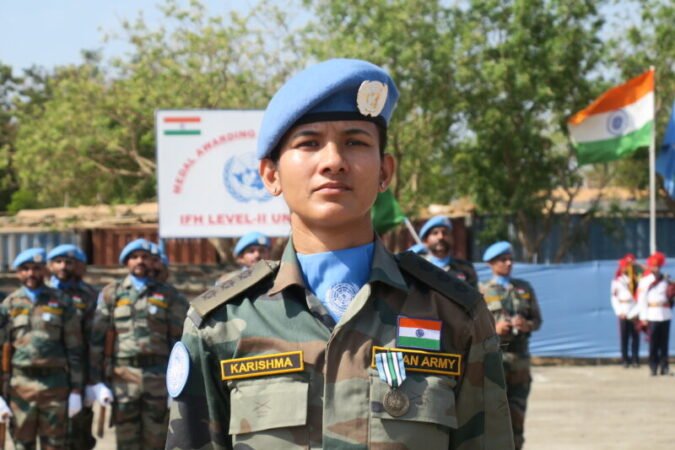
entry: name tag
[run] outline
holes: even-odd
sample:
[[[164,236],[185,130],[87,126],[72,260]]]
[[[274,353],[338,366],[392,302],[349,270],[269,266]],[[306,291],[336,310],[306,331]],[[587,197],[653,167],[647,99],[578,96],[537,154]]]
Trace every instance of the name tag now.
[[[376,368],[376,364],[375,357],[377,353],[388,352],[402,352],[404,364],[406,371],[428,373],[455,376],[461,375],[461,362],[462,356],[458,354],[442,353],[413,350],[402,348],[389,348],[374,346],[372,349],[371,368]]]
[[[290,352],[263,355],[252,357],[240,358],[224,360],[220,360],[221,370],[221,378],[223,381],[236,379],[260,377],[264,376],[287,373],[300,372],[304,370],[303,351],[294,351]]]

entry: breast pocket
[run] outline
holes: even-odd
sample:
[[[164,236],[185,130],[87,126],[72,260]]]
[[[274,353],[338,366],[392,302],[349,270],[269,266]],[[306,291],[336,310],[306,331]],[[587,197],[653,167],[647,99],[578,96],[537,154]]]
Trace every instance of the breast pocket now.
[[[416,374],[408,374],[408,379],[398,388],[410,403],[407,412],[399,417],[392,416],[385,407],[384,397],[392,389],[380,379],[375,370],[370,373],[370,403],[369,448],[377,448],[397,445],[403,448],[424,450],[449,449],[450,428],[458,428],[454,392],[455,379],[450,377]]]
[[[62,336],[63,322],[63,318],[62,314],[56,314],[48,312],[42,312],[37,319],[40,324],[40,328],[46,332],[48,338],[52,341],[60,341]]]
[[[231,406],[229,432],[232,436],[233,445],[241,444],[242,448],[259,449],[303,449],[309,447],[309,431],[307,425],[307,416],[309,383],[303,373],[283,376],[271,376],[252,379],[229,381]]]

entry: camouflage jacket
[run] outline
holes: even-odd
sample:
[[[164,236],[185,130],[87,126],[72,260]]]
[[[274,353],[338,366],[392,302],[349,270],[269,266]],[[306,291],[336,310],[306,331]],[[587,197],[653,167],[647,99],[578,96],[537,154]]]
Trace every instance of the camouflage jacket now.
[[[168,357],[173,344],[180,340],[183,322],[186,316],[188,301],[172,287],[168,285],[151,281],[140,291],[135,288],[129,275],[122,280],[107,285],[100,293],[94,316],[90,346],[90,379],[93,384],[104,380],[103,368],[105,337],[110,328],[114,329],[115,335],[113,358],[132,358],[141,356]]]
[[[315,296],[306,290],[293,246],[290,240],[280,263],[264,261],[195,299],[186,319],[182,341],[190,355],[188,382],[172,404],[167,449],[294,449],[298,448],[327,449],[406,448],[443,449],[513,449],[513,442],[499,347],[492,319],[478,292],[410,252],[395,258],[377,241],[369,280],[353,299],[340,322],[335,324]],[[411,403],[407,412],[399,417],[391,416],[382,401],[391,388],[381,380],[372,360],[379,348],[402,348],[397,343],[398,317],[433,319],[442,324],[439,352],[404,349],[408,376],[400,388]]]
[[[45,286],[34,303],[26,294],[23,287],[15,291],[3,300],[0,309],[0,321],[3,325],[1,329],[3,341],[8,340],[12,347],[11,367],[16,368],[63,368],[68,371],[71,389],[80,389],[83,384],[83,368],[82,364],[83,350],[80,317],[70,298],[55,289]]]
[[[52,286],[55,289],[59,290],[72,299],[73,304],[78,311],[81,317],[81,326],[83,337],[83,373],[85,380],[85,384],[89,384],[87,380],[89,376],[89,344],[91,336],[94,314],[96,307],[98,292],[93,286],[80,280],[78,283],[70,285],[64,288],[59,288]]]
[[[499,284],[493,279],[480,285],[480,290],[487,303],[488,308],[496,321],[512,319],[517,314],[532,322],[532,331],[538,330],[542,323],[542,317],[538,302],[532,286],[524,280],[512,278],[506,288]],[[500,337],[505,351],[521,354],[529,354],[529,338],[531,333],[519,333]]]
[[[442,269],[454,276],[466,282],[475,288],[478,288],[478,278],[473,264],[469,261],[455,258],[451,258],[449,263],[445,266]],[[425,256],[428,260],[429,255]]]

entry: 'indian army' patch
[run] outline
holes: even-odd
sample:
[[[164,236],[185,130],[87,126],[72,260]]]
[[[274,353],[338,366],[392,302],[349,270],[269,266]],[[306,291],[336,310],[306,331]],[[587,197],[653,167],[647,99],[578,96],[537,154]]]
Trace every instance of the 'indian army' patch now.
[[[294,351],[291,352],[261,355],[260,356],[221,360],[221,378],[223,381],[235,379],[259,377],[271,375],[296,372],[300,372],[304,370],[303,351]]]
[[[179,397],[187,382],[190,370],[190,360],[189,353],[185,345],[179,341],[174,346],[171,352],[168,363],[166,379],[167,391],[172,398]]]
[[[389,348],[374,346],[372,350],[371,368],[376,368],[376,354],[386,352],[399,352],[403,353],[403,362],[406,371],[428,373],[455,376],[461,375],[461,355],[457,354],[430,352],[400,348]]]

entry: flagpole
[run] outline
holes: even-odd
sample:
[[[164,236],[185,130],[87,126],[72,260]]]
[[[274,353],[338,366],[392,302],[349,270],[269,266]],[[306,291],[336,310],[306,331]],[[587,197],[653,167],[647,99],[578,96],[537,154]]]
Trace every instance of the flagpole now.
[[[649,182],[650,196],[649,203],[650,225],[650,253],[654,253],[657,249],[656,236],[656,187],[655,164],[655,149],[656,127],[656,117],[654,117],[653,125],[652,140],[649,149]],[[654,66],[650,66],[650,70],[654,71]],[[654,104],[655,102],[655,96],[654,98]]]
[[[418,235],[409,219],[406,217],[404,222],[408,230],[414,239],[417,244],[423,244],[423,243]]]

